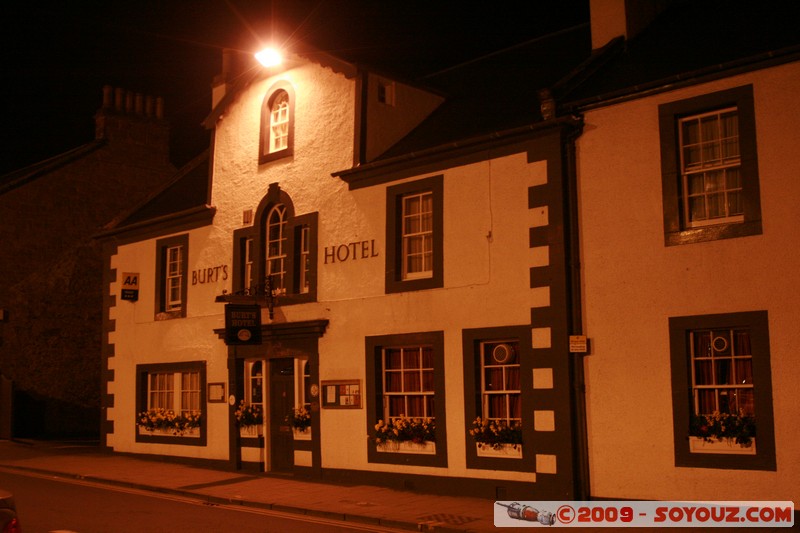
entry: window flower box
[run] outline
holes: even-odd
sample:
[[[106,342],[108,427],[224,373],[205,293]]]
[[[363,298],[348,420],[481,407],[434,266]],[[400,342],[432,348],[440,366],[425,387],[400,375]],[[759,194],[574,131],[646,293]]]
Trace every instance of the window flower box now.
[[[522,446],[518,444],[505,444],[489,445],[480,443],[476,443],[476,452],[478,457],[504,458],[515,459],[522,459]]]
[[[257,425],[245,425],[239,426],[240,437],[245,438],[255,438],[260,437],[263,433],[263,427],[262,423]]]
[[[292,410],[292,413],[286,416],[285,420],[291,424],[294,440],[311,440],[311,413],[304,407],[300,407]]]
[[[756,439],[752,438],[748,444],[737,444],[733,439],[713,440],[704,439],[700,437],[689,437],[689,448],[691,453],[722,454],[756,455]]]
[[[522,426],[520,422],[509,423],[504,420],[491,420],[478,417],[473,421],[472,428],[469,432],[476,444],[477,456],[490,457],[514,457],[521,458],[522,450]]]
[[[730,454],[751,455],[756,455],[755,437],[756,433],[756,426],[754,417],[745,415],[742,411],[737,414],[715,412],[710,415],[701,415],[692,417],[690,425],[689,438],[690,453]]]
[[[201,414],[197,412],[193,412],[185,414],[177,414],[171,410],[160,408],[155,408],[139,413],[137,416],[136,424],[140,435],[148,435],[188,437],[199,437],[201,421]]]
[[[241,428],[251,426],[259,426],[263,424],[263,416],[262,407],[257,404],[248,404],[244,401],[241,401],[237,409],[234,414],[236,420],[236,424]]]
[[[142,426],[138,426],[138,435],[157,436],[199,438],[200,436],[200,432],[199,427],[195,427],[186,429],[181,432],[171,428],[160,428],[148,429]]]
[[[432,441],[428,441],[416,442],[407,440],[405,441],[387,441],[377,444],[376,448],[378,452],[389,453],[421,454],[436,455],[436,443]]]
[[[400,414],[400,417],[394,418],[387,423],[380,419],[374,427],[375,431],[374,439],[377,451],[389,453],[436,454],[435,435],[435,421],[430,418],[411,418]]]
[[[312,432],[310,427],[303,429],[292,427],[293,435],[294,440],[311,440]]]

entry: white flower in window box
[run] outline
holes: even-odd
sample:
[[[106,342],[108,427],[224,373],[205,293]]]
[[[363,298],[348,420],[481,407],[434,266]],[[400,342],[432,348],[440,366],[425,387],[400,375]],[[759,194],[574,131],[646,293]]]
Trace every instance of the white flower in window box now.
[[[174,411],[162,408],[155,408],[139,413],[137,417],[137,423],[139,434],[144,435],[176,436],[183,437],[183,436],[194,437],[199,436],[199,430],[201,423],[201,413],[193,412],[177,415]]]
[[[697,415],[692,417],[690,424],[689,443],[691,453],[721,453],[744,454],[756,454],[755,444],[756,426],[754,417],[745,415],[742,410],[738,414],[722,413],[716,411],[710,415]]]
[[[474,438],[476,445],[477,456],[484,457],[522,458],[522,424],[518,422],[508,422],[504,420],[490,420],[478,417],[474,420],[470,435]]]
[[[243,401],[241,401],[234,415],[242,437],[256,437],[263,434],[263,419],[262,406],[255,404],[248,404]]]
[[[291,414],[286,416],[286,420],[291,424],[293,433],[294,440],[311,440],[311,413],[304,407],[303,407],[293,409]]]
[[[435,421],[430,418],[411,418],[401,414],[400,416],[391,420],[387,423],[381,420],[374,426],[375,430],[374,440],[376,444],[376,449],[381,452],[394,453],[436,454],[435,431]]]

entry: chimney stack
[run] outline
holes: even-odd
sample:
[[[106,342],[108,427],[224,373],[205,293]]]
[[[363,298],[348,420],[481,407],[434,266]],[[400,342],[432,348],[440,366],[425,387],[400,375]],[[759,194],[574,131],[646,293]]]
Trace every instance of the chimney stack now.
[[[169,126],[164,117],[164,105],[162,97],[155,97],[105,85],[103,89],[103,98],[102,105],[95,115],[95,138],[104,140],[111,146],[123,148],[132,152],[137,157],[153,157],[167,161],[169,154]]]

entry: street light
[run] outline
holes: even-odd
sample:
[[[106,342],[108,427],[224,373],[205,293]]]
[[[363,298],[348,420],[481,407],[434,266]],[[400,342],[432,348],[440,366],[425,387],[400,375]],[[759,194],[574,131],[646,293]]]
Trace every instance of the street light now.
[[[263,67],[272,67],[281,64],[282,60],[281,53],[280,55],[279,51],[273,48],[265,48],[255,54],[255,57]]]

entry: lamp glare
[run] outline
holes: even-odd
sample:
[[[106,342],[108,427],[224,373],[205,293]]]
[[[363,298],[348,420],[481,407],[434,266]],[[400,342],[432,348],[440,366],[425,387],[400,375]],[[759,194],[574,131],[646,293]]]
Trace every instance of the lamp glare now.
[[[255,54],[256,58],[262,66],[267,67],[277,66],[277,65],[281,64],[282,60],[280,53],[276,50],[272,48],[266,48]]]

